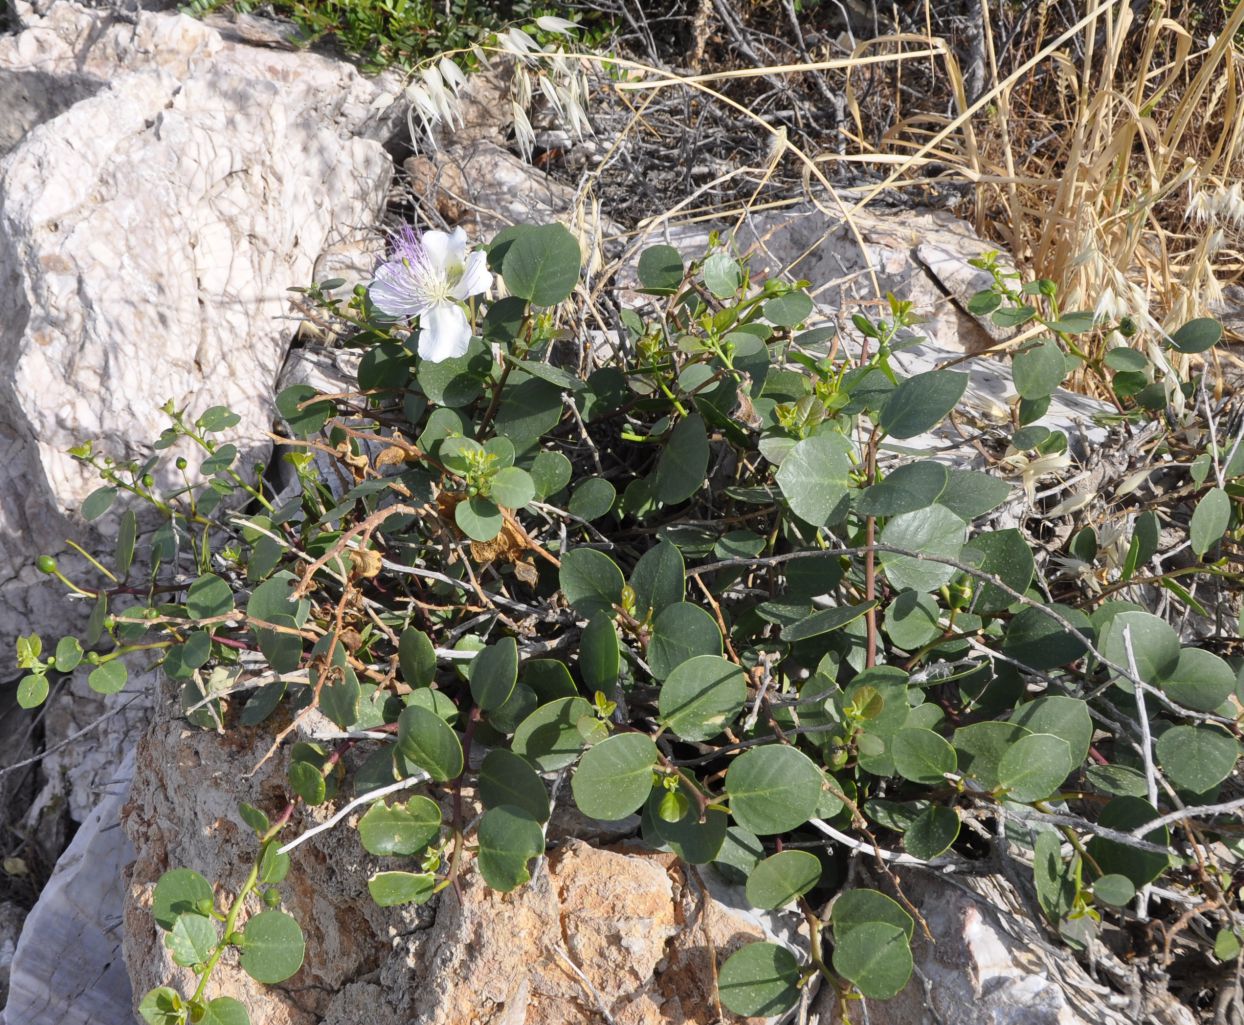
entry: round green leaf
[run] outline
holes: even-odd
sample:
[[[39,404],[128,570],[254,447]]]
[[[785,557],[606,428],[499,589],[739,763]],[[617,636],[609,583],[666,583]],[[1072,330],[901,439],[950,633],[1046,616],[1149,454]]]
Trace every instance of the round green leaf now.
[[[493,540],[501,530],[504,518],[497,504],[490,500],[481,496],[473,496],[456,504],[454,512],[456,525],[471,539],[482,543]]]
[[[982,572],[997,578],[1013,592],[1024,594],[1032,581],[1035,570],[1033,554],[1023,535],[1016,529],[1010,528],[1004,530],[985,532],[974,537],[963,549],[963,559]],[[996,585],[985,581],[975,580],[976,589],[970,610],[978,615],[1000,612],[1017,601],[1011,593]]]
[[[902,381],[890,396],[881,412],[880,425],[892,438],[909,439],[922,434],[936,426],[956,405],[966,390],[969,375],[948,370],[934,370],[913,376]]]
[[[439,833],[442,819],[439,806],[427,797],[417,795],[411,797],[406,803],[389,806],[381,800],[372,805],[360,820],[357,827],[362,845],[369,853],[379,856],[416,854],[434,840]]]
[[[932,803],[913,819],[904,834],[904,845],[911,856],[930,861],[942,854],[953,844],[959,833],[960,821],[958,813],[952,808]]]
[[[1171,335],[1171,345],[1180,352],[1194,354],[1206,351],[1218,343],[1222,337],[1222,325],[1212,318],[1196,318],[1181,327]]]
[[[479,784],[480,797],[487,808],[509,805],[522,809],[541,822],[547,821],[550,815],[550,805],[548,793],[543,782],[525,759],[503,748],[495,748],[488,753],[480,767]]]
[[[726,254],[718,252],[711,255],[704,261],[702,272],[704,283],[716,298],[726,299],[734,296],[742,282],[742,272],[738,262]]]
[[[980,471],[955,469],[950,471],[949,484],[937,501],[966,522],[970,522],[998,507],[1009,497],[1012,487],[1010,483]]]
[[[1220,488],[1213,487],[1198,502],[1190,521],[1189,532],[1192,550],[1200,558],[1222,538],[1230,522],[1232,507],[1231,501],[1226,492]]]
[[[853,929],[865,924],[878,922],[888,924],[899,929],[909,941],[914,934],[914,919],[897,902],[879,891],[863,888],[846,890],[835,900],[831,910],[831,918],[835,939],[839,940]]]
[[[906,589],[898,594],[886,610],[883,627],[893,643],[903,650],[911,652],[930,642],[941,633],[940,620],[941,610],[936,600],[929,595]]]
[[[760,840],[749,831],[737,826],[729,826],[721,847],[713,861],[718,864],[729,866],[746,876],[752,871],[764,856],[764,850]]]
[[[240,962],[244,971],[257,981],[268,984],[279,983],[293,976],[303,964],[305,942],[301,928],[291,916],[280,911],[270,910],[260,913],[247,921],[243,933],[242,952]]]
[[[434,680],[436,669],[436,659],[435,648],[426,633],[410,626],[400,634],[398,649],[400,670],[404,683],[413,688],[426,687]]]
[[[608,692],[616,684],[620,670],[620,644],[615,626],[611,617],[598,611],[592,618],[582,634],[580,642],[580,672],[586,687],[590,692]]]
[[[164,873],[157,882],[152,896],[152,914],[156,922],[162,929],[171,930],[179,915],[187,913],[202,913],[205,906],[210,907],[214,899],[212,888],[203,876],[191,869],[179,868]]]
[[[636,564],[629,581],[636,598],[636,615],[643,621],[649,610],[657,615],[666,608],[684,599],[686,586],[684,559],[679,549],[667,540],[663,540],[643,554]]]
[[[37,707],[45,701],[49,692],[49,683],[46,675],[42,673],[25,675],[19,682],[16,694],[18,705],[24,709],[32,709]]]
[[[942,505],[935,504],[923,509],[896,516],[887,523],[881,535],[881,543],[914,552],[958,560],[961,554],[966,534],[966,523]],[[920,592],[934,591],[950,581],[957,572],[953,566],[915,557],[882,552],[880,562],[892,586],[899,590],[910,589]]]
[[[1075,767],[1072,762],[1071,748],[1065,739],[1049,734],[1030,734],[1019,739],[1001,758],[998,768],[998,782],[1012,800],[1023,803],[1042,800],[1052,795]]]
[[[578,729],[579,720],[595,716],[592,706],[581,697],[567,697],[554,700],[543,705],[520,723],[513,737],[512,747],[515,752],[528,760],[541,772],[555,771],[570,764],[575,760],[583,746],[584,740]]]
[[[1028,735],[1030,731],[1012,723],[987,721],[960,728],[954,734],[953,743],[958,755],[959,770],[962,774],[972,777],[988,789],[993,790],[999,785],[998,770],[1002,757],[1021,738]]]
[[[913,962],[909,942],[903,930],[885,922],[870,922],[858,926],[839,938],[833,953],[832,963],[836,972],[853,983],[865,997],[884,1001],[896,995],[905,987],[913,969]]]
[[[727,959],[720,969],[718,977],[718,989],[721,1001],[732,1012],[743,1017],[770,1017],[782,1014],[795,1005],[799,998],[800,969],[794,955],[785,948],[771,943],[751,943],[739,949]]]
[[[487,711],[500,707],[509,697],[515,687],[518,671],[518,654],[516,640],[512,637],[505,637],[495,643],[484,648],[475,657],[470,664],[469,681],[473,699],[482,710]]]
[[[205,1005],[202,1017],[197,1020],[196,1025],[250,1025],[250,1020],[245,1005],[236,999],[226,996],[212,999]]]
[[[398,749],[402,756],[428,773],[433,780],[443,782],[456,778],[463,771],[463,750],[457,735],[444,720],[434,713],[416,705],[411,705],[402,710],[398,720]]]
[[[1062,382],[1066,374],[1066,360],[1060,347],[1054,340],[1046,338],[1014,357],[1013,374],[1016,391],[1022,399],[1035,400],[1051,394]]]
[[[732,762],[725,778],[725,788],[729,798],[731,814],[738,824],[758,835],[767,835],[786,832],[799,826],[815,815],[822,787],[822,773],[811,760],[792,747],[776,745],[749,749]]]
[[[1104,360],[1105,365],[1113,370],[1133,373],[1145,371],[1149,365],[1149,361],[1145,354],[1137,350],[1124,346],[1109,350],[1105,355]]]
[[[560,223],[541,226],[519,226],[513,241],[507,248],[501,264],[501,274],[510,293],[543,307],[552,306],[569,297],[578,281],[581,261],[580,242]]]
[[[701,655],[722,655],[723,641],[719,627],[710,613],[693,603],[679,602],[665,608],[655,619],[647,653],[648,663],[656,680],[665,680],[677,667],[693,657]]]
[[[433,873],[415,873],[400,871],[377,872],[367,882],[369,893],[376,905],[380,907],[391,907],[409,904],[423,904],[435,894],[436,878]]]
[[[1138,850],[1131,846],[1095,836],[1088,844],[1088,852],[1100,868],[1103,875],[1121,874],[1127,877],[1137,889],[1156,879],[1170,863],[1167,855]],[[1101,826],[1128,833],[1159,817],[1158,812],[1144,799],[1122,795],[1109,802],[1097,819]],[[1169,832],[1164,826],[1144,834],[1142,839],[1163,846],[1169,843]]]
[[[522,509],[536,497],[536,488],[532,477],[526,470],[513,466],[501,468],[494,476],[491,483],[491,498],[500,505],[512,509]]]
[[[197,913],[187,912],[177,916],[172,928],[165,937],[165,945],[170,951],[172,958],[178,965],[187,966],[199,965],[207,962],[219,941],[219,932],[213,920]]]
[[[314,765],[309,762],[297,760],[290,765],[288,772],[290,784],[294,791],[307,805],[317,806],[327,799],[327,785],[323,773]]]
[[[1109,620],[1102,631],[1098,647],[1104,657],[1124,670],[1131,671],[1128,652],[1128,639],[1138,675],[1142,681],[1153,684],[1169,675],[1177,666],[1181,652],[1178,634],[1165,621],[1154,615],[1141,611],[1122,611]],[[1124,689],[1132,690],[1130,683]]]
[[[1071,634],[1058,622],[1036,607],[1026,606],[1010,621],[1003,643],[1003,653],[1025,665],[1038,670],[1053,669],[1073,661],[1083,655],[1086,649],[1083,643]],[[1088,616],[1076,609],[1058,603],[1047,606],[1074,626],[1081,633],[1091,638],[1092,630]]]
[[[598,611],[612,617],[614,604],[620,604],[625,582],[621,571],[611,558],[603,553],[589,548],[575,548],[562,555],[559,573],[559,585],[567,600],[579,615],[590,620]]]
[[[128,671],[124,662],[117,659],[99,664],[88,676],[88,686],[93,690],[102,694],[114,694],[123,690],[128,679]]]
[[[658,759],[657,747],[648,736],[637,733],[622,733],[610,737],[590,748],[583,756],[572,779],[572,788],[576,804],[585,815],[604,821],[619,820],[636,811],[648,797],[653,785],[653,769]]]
[[[117,494],[117,488],[109,486],[105,486],[95,490],[85,499],[81,508],[83,518],[90,522],[97,519],[105,513],[111,506]]]
[[[672,671],[661,688],[658,705],[661,721],[679,737],[692,741],[706,741],[720,734],[739,712],[747,696],[746,675],[742,669],[717,655],[701,655],[684,662]]]
[[[699,491],[705,481],[710,453],[706,430],[703,419],[693,414],[679,421],[662,447],[653,480],[653,497],[668,505],[675,505],[688,499]]]
[[[560,452],[542,450],[536,456],[532,464],[530,472],[538,498],[546,499],[560,492],[569,482],[572,475],[572,466],[569,459]]]
[[[1136,894],[1136,888],[1130,879],[1120,874],[1111,874],[1102,876],[1093,882],[1092,891],[1094,899],[1113,907],[1124,907],[1132,901]]]
[[[613,506],[616,499],[616,490],[608,480],[600,477],[589,477],[578,484],[571,496],[567,509],[572,515],[589,522],[597,519],[608,513]]]
[[[807,319],[814,309],[813,300],[805,293],[800,291],[777,297],[766,302],[763,307],[764,317],[772,324],[779,327],[794,328]]]
[[[1086,700],[1061,695],[1046,695],[1017,707],[1009,720],[1034,734],[1051,734],[1065,740],[1069,746],[1071,759],[1074,767],[1081,766],[1087,757],[1094,729]]]
[[[185,1018],[185,1002],[177,991],[169,987],[159,987],[146,992],[138,1008],[139,1014],[148,1025],[183,1025]]]
[[[528,862],[544,852],[544,836],[539,822],[523,809],[507,805],[489,809],[482,817],[477,828],[478,854],[478,867],[486,883],[494,889],[507,893],[529,880]]]
[[[649,247],[642,252],[638,262],[637,271],[640,282],[645,289],[664,291],[676,290],[681,283],[684,273],[684,264],[678,250],[668,245],[657,245]]]
[[[946,489],[951,477],[946,466],[931,460],[923,460],[898,467],[889,473],[879,482],[865,489],[857,499],[856,510],[860,515],[888,517],[925,508],[937,501]]]
[[[204,619],[222,615],[234,609],[234,598],[232,590],[222,578],[211,574],[206,574],[196,579],[189,587],[186,600],[187,615],[195,619]]]
[[[1181,650],[1175,668],[1160,681],[1162,691],[1181,706],[1201,712],[1213,712],[1235,691],[1235,674],[1230,667],[1222,658],[1204,649],[1188,647]]]
[[[840,518],[845,511],[849,475],[851,468],[851,444],[844,436],[831,431],[827,431],[801,441],[793,447],[783,460],[776,476],[777,485],[796,516],[814,526],[823,526]]]
[[[905,728],[899,730],[891,740],[890,752],[899,775],[913,782],[934,785],[946,784],[945,774],[956,772],[957,758],[954,748],[943,738],[930,730]]]
[[[760,862],[750,873],[746,886],[746,897],[754,907],[764,909],[777,909],[785,906],[814,887],[820,879],[822,871],[820,861],[815,855],[803,850],[789,850],[774,854]]]
[[[1240,747],[1235,738],[1218,727],[1209,725],[1201,726],[1180,725],[1167,730],[1156,740],[1155,749],[1158,760],[1169,779],[1178,787],[1196,793],[1204,793],[1223,781],[1232,771],[1240,754]]]
[[[83,652],[81,644],[76,637],[67,636],[60,639],[55,650],[55,667],[58,672],[67,673],[75,669],[82,662]]]

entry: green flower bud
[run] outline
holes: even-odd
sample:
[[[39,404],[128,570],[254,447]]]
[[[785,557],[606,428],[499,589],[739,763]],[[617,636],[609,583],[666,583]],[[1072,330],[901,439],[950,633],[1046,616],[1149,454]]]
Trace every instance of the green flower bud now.
[[[175,466],[179,471],[183,471],[187,469],[188,463],[187,459],[184,457],[178,457],[175,462]]]
[[[56,574],[58,567],[57,561],[52,557],[46,554],[38,557],[36,561],[36,566],[39,572],[48,575]]]

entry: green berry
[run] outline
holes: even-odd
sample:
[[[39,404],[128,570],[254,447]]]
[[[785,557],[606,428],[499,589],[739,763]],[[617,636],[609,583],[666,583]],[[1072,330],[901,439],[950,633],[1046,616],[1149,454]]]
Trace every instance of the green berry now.
[[[184,457],[178,457],[175,462],[176,468],[180,471],[186,470],[188,466],[188,460]]]
[[[42,573],[49,575],[56,574],[58,567],[57,561],[52,557],[48,555],[40,555],[36,561],[36,567]]]
[[[148,473],[143,475],[141,482],[144,487],[149,489],[154,486],[154,478],[152,474]]]

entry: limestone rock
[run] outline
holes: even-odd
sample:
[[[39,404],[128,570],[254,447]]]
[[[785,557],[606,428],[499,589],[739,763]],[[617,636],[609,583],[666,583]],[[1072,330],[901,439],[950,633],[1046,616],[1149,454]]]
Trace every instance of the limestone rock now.
[[[746,941],[764,938],[765,930],[754,917],[713,899],[674,857],[617,845],[603,850],[574,839],[554,843],[531,883],[507,895],[488,890],[471,867],[461,877],[461,900],[450,890],[424,907],[378,909],[367,894],[366,879],[381,866],[400,867],[365,854],[355,831],[343,823],[294,849],[290,877],[281,887],[284,908],[300,922],[308,939],[305,965],[289,982],[273,987],[256,985],[228,958],[213,976],[212,995],[231,995],[247,1005],[254,1021],[271,1025],[469,1025],[562,1025],[708,1023],[716,1020],[709,951],[722,958]],[[284,752],[247,777],[266,749],[266,732],[237,730],[222,738],[165,720],[152,727],[139,748],[135,780],[124,827],[136,851],[125,912],[125,953],[137,999],[151,986],[189,978],[169,960],[149,911],[151,888],[164,870],[191,866],[227,889],[241,879],[254,849],[253,835],[238,816],[238,802],[248,801],[275,812],[284,781]],[[304,829],[331,811],[327,806],[301,814],[295,828]]]
[[[235,432],[244,452],[258,446],[271,421],[273,392],[289,336],[286,287],[311,279],[322,253],[356,238],[375,222],[385,197],[392,165],[379,142],[391,123],[375,108],[381,89],[347,65],[312,55],[246,47],[187,17],[142,11],[129,18],[57,2],[40,18],[25,8],[25,30],[0,41],[0,94],[28,98],[0,143],[12,146],[0,165],[0,339],[6,370],[0,381],[0,429],[7,455],[0,483],[0,650],[10,650],[16,633],[32,624],[70,627],[63,595],[30,567],[32,552],[56,551],[63,538],[83,531],[74,511],[99,482],[64,453],[86,437],[117,457],[140,455],[168,422],[159,409],[168,399],[195,415],[211,404],[227,404],[244,418]]]

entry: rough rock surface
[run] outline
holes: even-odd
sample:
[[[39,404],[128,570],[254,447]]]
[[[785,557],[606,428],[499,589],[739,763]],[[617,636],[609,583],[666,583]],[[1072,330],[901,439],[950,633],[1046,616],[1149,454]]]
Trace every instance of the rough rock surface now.
[[[0,651],[31,623],[69,626],[62,596],[31,568],[31,552],[52,551],[81,528],[71,515],[98,482],[64,453],[86,437],[118,456],[136,454],[167,425],[159,407],[169,399],[196,414],[213,403],[227,404],[244,417],[237,436],[258,444],[272,417],[272,392],[288,343],[287,286],[310,280],[323,253],[356,239],[374,224],[385,198],[392,165],[378,140],[392,123],[372,106],[382,92],[350,66],[315,56],[242,46],[186,16],[142,12],[126,17],[57,2],[41,18],[23,8],[24,31],[0,40],[0,96],[14,103],[0,147],[10,149],[0,164],[0,343],[6,369],[0,380],[0,431],[7,453],[0,485]]]
[[[368,897],[365,880],[383,864],[363,851],[355,831],[342,824],[293,850],[290,877],[281,887],[285,909],[301,922],[308,940],[305,967],[287,983],[272,988],[253,983],[235,964],[223,963],[213,976],[212,994],[233,996],[247,1005],[254,1021],[271,1025],[393,1025],[412,1021],[427,1025],[593,1025],[608,1020],[624,1025],[715,1022],[709,949],[721,957],[764,932],[753,916],[710,899],[672,856],[593,847],[575,838],[563,838],[536,871],[535,882],[508,895],[487,890],[473,869],[463,873],[461,903],[450,891],[425,907],[380,909]],[[285,754],[278,754],[250,778],[242,775],[261,760],[268,739],[264,731],[234,730],[226,739],[166,720],[155,725],[139,746],[135,781],[123,823],[138,856],[129,873],[129,899],[125,911],[125,955],[137,998],[150,986],[189,979],[169,958],[148,909],[153,885],[167,869],[186,865],[227,886],[243,877],[254,850],[253,835],[238,816],[238,802],[249,801],[274,812],[282,789]],[[299,829],[327,817],[327,808],[311,812]]]

